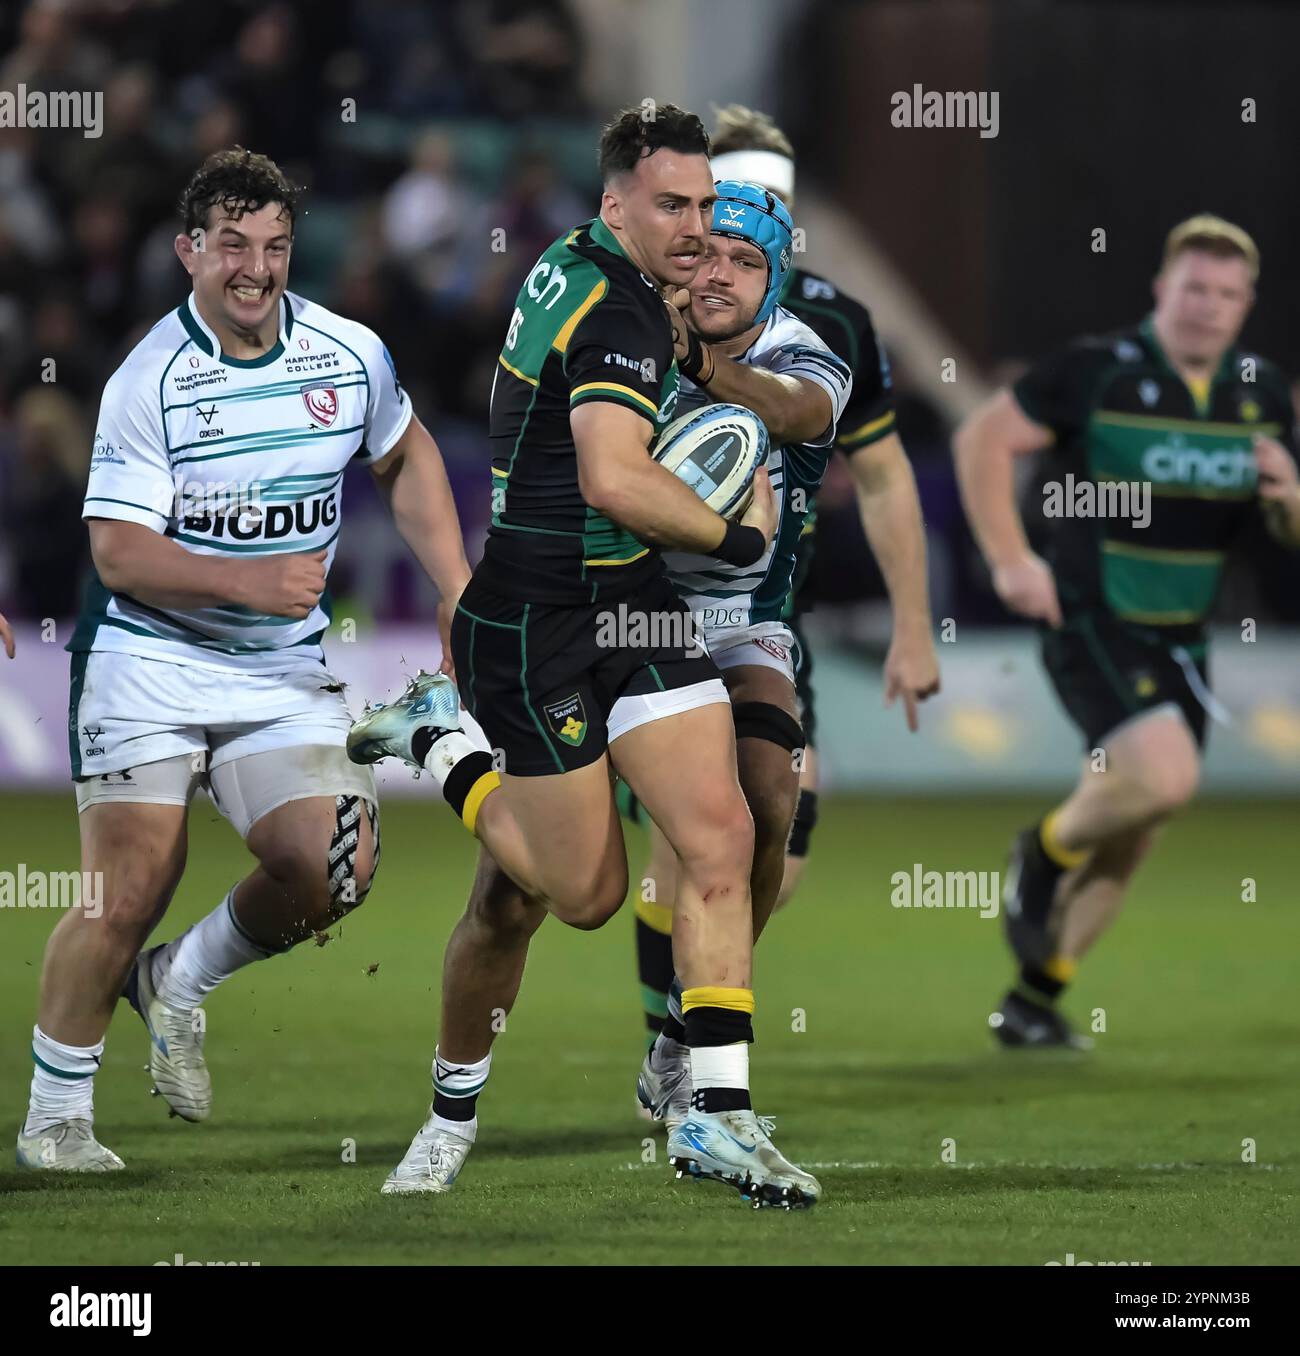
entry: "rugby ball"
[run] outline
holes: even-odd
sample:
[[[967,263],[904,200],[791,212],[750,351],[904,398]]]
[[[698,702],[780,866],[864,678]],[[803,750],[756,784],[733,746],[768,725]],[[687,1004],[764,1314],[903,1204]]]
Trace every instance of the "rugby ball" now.
[[[708,505],[725,518],[732,519],[743,513],[750,503],[755,472],[768,458],[769,441],[767,428],[751,410],[734,404],[718,403],[705,406],[677,418],[662,431],[652,450],[653,458],[693,489]]]

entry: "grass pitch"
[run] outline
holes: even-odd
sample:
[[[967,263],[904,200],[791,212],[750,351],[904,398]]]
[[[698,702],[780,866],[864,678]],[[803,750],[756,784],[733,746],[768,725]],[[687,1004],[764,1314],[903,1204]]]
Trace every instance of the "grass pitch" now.
[[[1210,1264],[1300,1262],[1295,1206],[1299,1056],[1296,1037],[1295,805],[1258,803],[1200,804],[1169,827],[1120,922],[1081,971],[1065,1007],[1083,1030],[1105,1011],[1092,1055],[1009,1054],[993,1047],[985,1020],[1010,977],[998,922],[971,911],[891,908],[890,874],[901,869],[998,870],[1011,832],[1040,807],[1018,802],[837,800],[825,805],[802,895],[772,924],[759,949],[754,1084],[758,1109],[778,1117],[778,1144],[821,1178],[828,1198],[811,1213],[754,1212],[719,1184],[674,1182],[658,1135],[632,1113],[642,1042],[628,910],[595,935],[547,922],[535,941],[521,999],[498,1045],[475,1148],[453,1193],[435,1198],[383,1198],[377,1190],[426,1113],[442,946],[470,886],[473,843],[439,805],[386,804],[383,862],[372,897],[332,941],[242,971],[209,1000],[208,1048],[216,1099],[212,1121],[197,1127],[169,1118],[149,1092],[144,1031],[123,1003],[96,1088],[97,1134],[127,1160],[127,1171],[93,1179],[35,1175],[0,1169],[0,1264],[149,1263],[175,1259],[252,1263],[668,1263],[689,1255],[753,1263],[1041,1263],[1066,1260]],[[37,983],[49,912],[0,910],[0,1097],[11,1136],[25,1109]],[[76,867],[76,814],[70,796],[0,798],[0,870]],[[231,831],[203,801],[192,812],[189,870],[159,936],[166,939],[215,905],[247,860]]]

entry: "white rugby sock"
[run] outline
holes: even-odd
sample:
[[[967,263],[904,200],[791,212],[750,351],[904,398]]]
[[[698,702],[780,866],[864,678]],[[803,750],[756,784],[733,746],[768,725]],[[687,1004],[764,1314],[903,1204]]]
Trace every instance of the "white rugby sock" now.
[[[691,1047],[690,1052],[692,1091],[696,1093],[708,1088],[749,1089],[749,1047],[747,1042],[741,1042],[718,1046]]]
[[[468,1121],[450,1120],[432,1112],[428,1121],[434,1126],[471,1142],[476,1139],[477,1125],[477,1117],[472,1118]]]
[[[461,1063],[445,1060],[436,1046],[432,1072],[435,1097],[431,1113],[432,1124],[473,1141],[477,1129],[476,1100],[486,1083],[490,1071],[491,1051],[481,1060],[469,1063]],[[445,1111],[459,1110],[471,1112],[468,1118],[453,1117],[439,1113],[439,1106]]]
[[[75,1119],[82,1119],[93,1123],[93,1078],[99,1067],[104,1047],[103,1039],[92,1047],[76,1047],[56,1041],[36,1026],[33,1030],[33,1051],[34,1066],[27,1117],[23,1130],[24,1135],[32,1136],[60,1122]]]
[[[440,788],[444,786],[448,777],[457,764],[468,755],[483,750],[481,744],[477,743],[462,731],[450,731],[435,741],[423,759],[423,767],[435,777]]]
[[[241,930],[234,914],[233,896],[236,886],[232,888],[220,905],[202,920],[165,947],[154,959],[154,979],[157,993],[167,1005],[181,1011],[189,1011],[200,1005],[207,994],[244,966],[279,953],[257,943]]]

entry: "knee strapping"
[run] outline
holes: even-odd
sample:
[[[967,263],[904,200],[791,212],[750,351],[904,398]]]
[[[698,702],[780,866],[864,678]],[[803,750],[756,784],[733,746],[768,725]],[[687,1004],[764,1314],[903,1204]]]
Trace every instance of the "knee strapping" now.
[[[351,909],[361,904],[369,892],[380,857],[380,839],[377,807],[368,799],[355,795],[336,795],[336,823],[327,858],[329,894],[332,908]],[[359,847],[362,806],[371,830],[372,842],[371,871],[363,887],[357,883],[356,860]]]
[[[766,739],[791,753],[805,745],[803,731],[798,721],[781,708],[771,703],[756,701],[733,704],[733,719],[737,738],[748,737]]]

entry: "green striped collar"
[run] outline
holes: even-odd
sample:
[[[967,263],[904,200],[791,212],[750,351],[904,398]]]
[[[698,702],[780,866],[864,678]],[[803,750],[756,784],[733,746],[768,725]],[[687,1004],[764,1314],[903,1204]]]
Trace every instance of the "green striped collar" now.
[[[222,352],[219,339],[215,332],[203,319],[197,307],[195,294],[191,292],[186,301],[178,307],[177,315],[193,342],[209,357],[216,357],[226,366],[243,369],[260,368],[277,361],[286,350],[293,326],[293,313],[287,294],[281,294],[281,326],[277,342],[266,354],[254,359],[239,359],[231,357]]]

